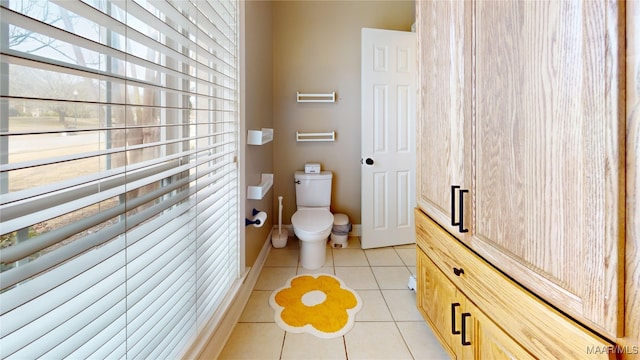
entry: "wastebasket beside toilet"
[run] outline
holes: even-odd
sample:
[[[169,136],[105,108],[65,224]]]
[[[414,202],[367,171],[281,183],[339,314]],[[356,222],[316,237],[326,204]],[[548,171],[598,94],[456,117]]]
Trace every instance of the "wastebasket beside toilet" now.
[[[338,213],[334,215],[334,219],[333,226],[330,238],[330,246],[336,248],[343,248],[347,247],[348,241],[348,233],[352,230],[352,226],[347,215],[345,214]]]

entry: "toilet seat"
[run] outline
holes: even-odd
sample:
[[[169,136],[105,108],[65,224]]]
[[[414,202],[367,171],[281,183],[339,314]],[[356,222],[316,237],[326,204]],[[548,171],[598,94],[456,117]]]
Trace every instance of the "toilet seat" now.
[[[291,221],[295,231],[312,237],[316,235],[320,235],[325,232],[330,231],[333,225],[333,214],[328,209],[322,208],[309,208],[305,209],[299,209],[292,216]]]

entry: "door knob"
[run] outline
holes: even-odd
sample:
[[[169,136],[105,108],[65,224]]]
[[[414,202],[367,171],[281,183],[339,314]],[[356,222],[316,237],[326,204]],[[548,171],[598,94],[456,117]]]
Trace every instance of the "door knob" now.
[[[366,164],[368,165],[372,165],[374,164],[374,160],[370,158],[367,158],[365,161]]]

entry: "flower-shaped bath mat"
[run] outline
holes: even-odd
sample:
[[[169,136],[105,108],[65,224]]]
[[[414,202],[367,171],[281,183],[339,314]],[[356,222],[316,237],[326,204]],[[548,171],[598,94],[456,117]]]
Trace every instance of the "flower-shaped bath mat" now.
[[[342,280],[332,275],[326,274],[315,274],[313,275],[299,275],[288,280],[285,286],[274,291],[269,298],[270,305],[275,311],[275,322],[284,330],[295,333],[309,333],[321,338],[332,338],[342,336],[352,328],[355,320],[355,314],[362,308],[362,302],[356,292],[346,287]]]

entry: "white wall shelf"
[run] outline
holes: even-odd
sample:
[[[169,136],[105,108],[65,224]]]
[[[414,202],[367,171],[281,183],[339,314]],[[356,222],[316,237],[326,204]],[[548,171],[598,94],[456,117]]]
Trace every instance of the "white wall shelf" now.
[[[296,132],[296,141],[301,142],[326,141],[331,142],[335,141],[336,134],[334,130],[329,132]]]
[[[247,193],[247,199],[259,200],[263,199],[263,198],[273,185],[273,180],[274,176],[273,174],[263,173],[261,176],[261,183],[256,186],[248,186]]]
[[[336,92],[326,93],[305,93],[297,92],[297,102],[323,102],[332,103],[336,102]]]
[[[269,128],[263,128],[260,130],[248,130],[247,140],[247,144],[252,145],[262,145],[272,141],[273,137],[274,130]]]

